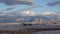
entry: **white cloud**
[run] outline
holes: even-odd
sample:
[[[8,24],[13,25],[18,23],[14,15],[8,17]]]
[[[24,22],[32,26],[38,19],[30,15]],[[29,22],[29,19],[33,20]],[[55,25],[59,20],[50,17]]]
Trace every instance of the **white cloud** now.
[[[42,15],[48,15],[57,14],[54,12],[46,12],[42,13]]]
[[[37,14],[35,12],[31,11],[24,11],[23,10],[22,15],[29,16],[35,16]]]

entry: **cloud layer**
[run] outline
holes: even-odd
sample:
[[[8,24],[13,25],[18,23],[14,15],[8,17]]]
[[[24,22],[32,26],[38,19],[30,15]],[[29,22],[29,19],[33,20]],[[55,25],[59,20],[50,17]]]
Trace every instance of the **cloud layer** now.
[[[60,1],[55,1],[53,2],[49,2],[48,5],[51,6],[55,6],[60,5]]]
[[[32,5],[33,4],[32,0],[0,0],[0,3],[3,3],[7,5],[16,5],[20,4],[25,5]]]

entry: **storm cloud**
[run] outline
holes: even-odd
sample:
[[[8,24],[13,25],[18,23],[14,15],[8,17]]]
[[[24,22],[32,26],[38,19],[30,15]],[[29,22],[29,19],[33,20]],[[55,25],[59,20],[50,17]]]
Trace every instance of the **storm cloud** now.
[[[33,5],[33,4],[32,0],[0,0],[0,3],[3,3],[7,5]]]
[[[56,6],[60,5],[60,1],[55,1],[53,2],[49,2],[48,5],[51,6]]]

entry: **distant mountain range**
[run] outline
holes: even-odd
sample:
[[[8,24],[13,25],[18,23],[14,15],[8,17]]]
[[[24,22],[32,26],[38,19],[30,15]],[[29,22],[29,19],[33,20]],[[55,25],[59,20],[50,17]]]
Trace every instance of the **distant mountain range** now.
[[[9,16],[5,15],[7,16],[0,16],[0,21],[1,23],[6,22],[31,22],[35,21],[35,18],[43,19],[45,21],[56,21],[60,20],[60,18],[57,17],[60,17],[56,15],[50,16],[52,15],[45,16],[41,15],[35,16],[19,16],[21,15],[17,16],[13,16],[15,17]]]
[[[42,19],[42,20],[47,22],[49,21],[49,22],[60,22],[60,15],[57,15],[57,14],[48,14],[48,15],[41,15],[39,14],[39,15],[35,15],[34,11],[32,14],[34,15],[31,15],[29,16],[24,13],[23,15],[20,13],[20,14],[19,13],[7,13],[7,15],[0,15],[0,23],[7,23],[8,22],[8,23],[11,23],[11,22],[33,22],[36,21],[38,17],[41,20]],[[27,14],[31,14],[31,12],[29,13],[28,11]],[[24,14],[26,15],[24,16]],[[34,13],[34,14],[33,14]]]

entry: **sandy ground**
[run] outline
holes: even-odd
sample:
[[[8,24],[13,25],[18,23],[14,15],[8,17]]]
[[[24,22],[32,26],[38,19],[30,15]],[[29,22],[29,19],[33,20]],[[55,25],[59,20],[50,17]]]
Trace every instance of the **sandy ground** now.
[[[52,31],[45,31],[35,32],[31,34],[60,34],[60,30],[54,30]]]

